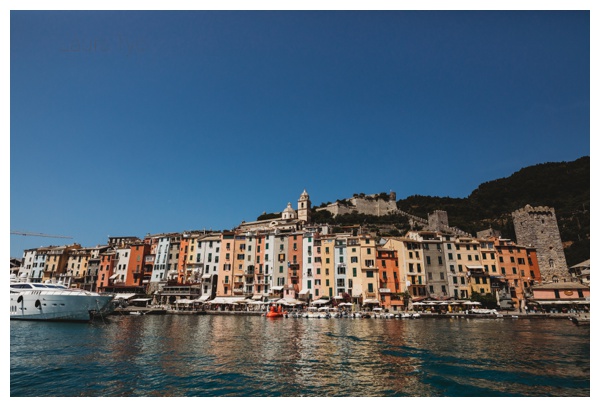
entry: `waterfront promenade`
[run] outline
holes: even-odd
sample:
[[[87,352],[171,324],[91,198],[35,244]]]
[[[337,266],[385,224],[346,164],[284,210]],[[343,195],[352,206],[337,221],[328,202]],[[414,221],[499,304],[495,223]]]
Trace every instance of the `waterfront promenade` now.
[[[130,307],[116,309],[112,315],[162,315],[166,314],[175,315],[218,315],[241,316],[263,316],[266,311],[238,310],[191,310],[171,309],[147,307],[128,306]],[[540,319],[567,319],[574,316],[585,316],[589,318],[590,313],[533,313],[529,313],[514,311],[503,311],[496,314],[476,314],[462,312],[441,314],[437,313],[419,312],[420,318],[501,318]],[[367,314],[372,318],[393,319],[390,317],[381,317],[380,314],[364,310],[360,313]],[[392,313],[393,318],[401,319],[399,313],[397,318],[396,314]],[[415,314],[417,312],[408,312]]]

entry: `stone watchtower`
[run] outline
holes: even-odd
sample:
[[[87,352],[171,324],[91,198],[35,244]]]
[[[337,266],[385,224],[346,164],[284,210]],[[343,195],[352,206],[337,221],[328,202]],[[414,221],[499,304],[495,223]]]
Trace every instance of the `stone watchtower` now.
[[[570,277],[565,257],[561,238],[555,214],[554,209],[546,206],[537,207],[527,206],[512,213],[513,220],[517,243],[520,245],[529,246],[536,248],[541,277],[544,282],[561,281],[570,281]]]
[[[430,230],[438,231],[442,231],[449,227],[448,216],[446,211],[439,210],[435,210],[432,214],[428,214],[428,222]]]
[[[298,219],[307,223],[310,223],[311,219],[311,202],[308,194],[305,189],[298,200]]]

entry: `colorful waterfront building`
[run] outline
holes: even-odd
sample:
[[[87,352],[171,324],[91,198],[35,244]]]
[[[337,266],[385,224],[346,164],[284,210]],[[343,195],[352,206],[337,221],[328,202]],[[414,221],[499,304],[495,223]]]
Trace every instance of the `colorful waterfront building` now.
[[[506,281],[513,302],[516,308],[524,308],[526,297],[531,296],[531,289],[534,284],[542,282],[538,263],[535,248],[516,245],[515,243],[508,239],[494,238],[494,246],[496,251],[497,265],[501,275]]]
[[[42,282],[44,274],[45,265],[47,258],[47,253],[50,249],[50,247],[42,247],[35,249],[29,249],[24,251],[23,260],[19,268],[18,277],[27,281],[36,282]]]
[[[347,272],[347,291],[352,303],[359,305],[363,298],[362,294],[363,290],[362,286],[361,269],[361,258],[360,241],[358,237],[351,232],[351,237],[346,238],[346,249],[348,265]]]
[[[466,299],[471,297],[471,289],[470,276],[473,271],[477,270],[478,274],[482,270],[481,261],[481,256],[479,250],[479,241],[471,237],[456,237],[453,242],[454,248],[455,249],[454,254],[456,257],[456,262],[458,269],[456,272],[456,276],[459,284],[458,285],[459,299]],[[489,293],[489,288],[487,290]]]
[[[57,280],[67,276],[67,269],[70,252],[75,249],[81,249],[81,245],[77,244],[61,246],[50,246],[46,252],[47,260],[45,264],[43,280]]]
[[[115,261],[116,257],[116,251],[112,247],[100,254],[100,260],[97,283],[97,288],[99,292],[104,292],[111,283],[109,278],[113,274]]]
[[[379,304],[378,289],[379,291],[379,275],[376,263],[377,256],[376,243],[376,239],[368,234],[359,235],[360,249],[360,266],[361,271],[360,276],[360,282],[362,290],[362,304]]]
[[[538,309],[539,311],[552,312],[566,312],[571,310],[584,311],[589,311],[590,307],[590,287],[579,282],[573,281],[571,282],[560,281],[537,284],[532,287],[532,296],[527,300],[526,305],[529,311]]]
[[[261,233],[257,233],[255,240],[256,249],[254,270],[255,274],[254,288],[251,299],[257,301],[269,296],[268,294],[270,283],[268,271],[269,271],[267,263],[269,258],[269,250],[266,248],[269,246],[267,234]]]
[[[400,277],[413,301],[418,301],[427,297],[425,271],[422,252],[421,243],[417,240],[406,237],[390,237],[384,245],[385,248],[393,249],[397,251],[398,255]]]
[[[315,239],[319,237],[319,233],[314,231],[307,231],[303,236],[303,263],[301,285],[301,289],[298,296],[298,299],[308,302],[312,298],[314,298],[315,280],[315,264],[314,260],[315,250]]]
[[[420,242],[425,273],[427,296],[433,299],[445,300],[452,296],[450,289],[449,276],[450,275],[443,249],[443,239],[445,235],[439,232],[423,231],[418,231],[414,232],[410,232],[406,235],[412,239]]]
[[[391,249],[386,249],[381,246],[377,248],[377,267],[379,271],[379,298],[381,307],[393,311],[398,311],[404,308],[404,303],[399,275],[398,260],[397,250]]]
[[[233,265],[235,250],[235,233],[230,231],[223,231],[221,234],[221,251],[220,262],[218,266],[218,276],[216,294],[217,297],[229,297],[233,295]]]
[[[79,288],[83,282],[88,268],[88,263],[91,256],[91,249],[87,248],[82,248],[78,249],[76,248],[69,251],[68,253],[66,274],[65,277],[69,277],[71,280],[71,285]]]
[[[283,298],[292,299],[296,299],[298,294],[300,291],[303,266],[303,232],[297,231],[291,232],[287,235],[288,242],[287,246],[288,250],[287,259],[288,259],[287,266],[287,276],[283,292]]]
[[[212,233],[198,239],[198,250],[200,257],[199,267],[202,271],[201,280],[200,284],[203,298],[214,298],[216,295],[217,287],[218,271],[220,259],[220,253],[221,239],[220,234]]]
[[[335,254],[335,242],[336,238],[335,235],[326,235],[321,240],[321,260],[322,266],[321,270],[322,274],[321,278],[322,280],[322,286],[321,297],[326,297],[330,299],[335,295],[334,290],[335,278],[334,274],[335,260],[334,258]]]
[[[232,290],[233,296],[242,296],[244,292],[244,268],[246,244],[246,240],[245,233],[240,232],[236,232],[234,236],[233,251],[232,275],[233,285]]]
[[[342,299],[344,294],[347,294],[348,282],[347,274],[349,269],[348,266],[347,239],[351,236],[346,234],[337,234],[335,239],[334,270],[334,297],[339,297],[336,299]]]
[[[323,279],[323,274],[322,270],[323,266],[322,259],[322,239],[323,239],[321,235],[313,235],[314,240],[312,254],[313,252],[313,262],[312,273],[314,277],[314,285],[311,292],[311,299],[316,299],[320,298],[325,290],[325,283]]]

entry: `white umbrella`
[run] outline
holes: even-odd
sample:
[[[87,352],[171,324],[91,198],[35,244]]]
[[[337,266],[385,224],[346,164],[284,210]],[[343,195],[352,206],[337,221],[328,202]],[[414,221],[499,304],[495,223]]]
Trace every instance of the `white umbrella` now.
[[[420,306],[425,305],[427,304],[420,302],[415,302],[411,304],[413,305]]]

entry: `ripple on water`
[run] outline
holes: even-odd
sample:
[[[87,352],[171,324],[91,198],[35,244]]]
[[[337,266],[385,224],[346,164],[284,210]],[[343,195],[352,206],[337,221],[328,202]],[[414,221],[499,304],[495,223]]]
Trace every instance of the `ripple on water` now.
[[[164,316],[120,317],[107,324],[60,324],[11,321],[11,396],[190,396],[207,397],[230,396],[244,397],[315,396],[589,396],[590,392],[589,331],[575,330],[563,321],[537,320],[524,321],[404,320],[288,319],[274,321],[255,317],[206,316]]]

